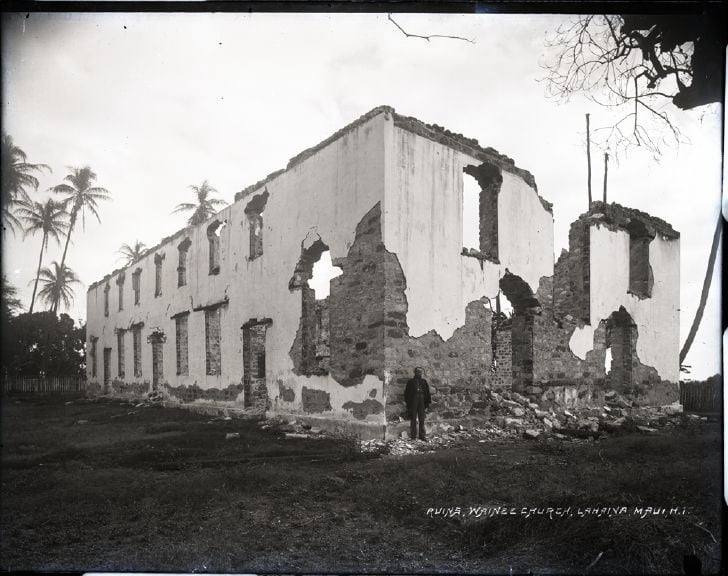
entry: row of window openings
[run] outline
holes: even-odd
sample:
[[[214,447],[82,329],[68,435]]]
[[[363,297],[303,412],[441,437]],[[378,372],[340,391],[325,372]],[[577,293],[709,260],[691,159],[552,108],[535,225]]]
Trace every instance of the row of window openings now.
[[[220,308],[205,310],[205,333],[206,373],[210,375],[219,374],[221,369],[221,349]],[[315,299],[319,301],[324,300],[329,296],[330,281],[342,273],[339,267],[333,266],[329,250],[325,250],[313,265],[312,276],[308,283],[315,293]],[[177,375],[188,375],[189,366],[188,353],[188,323],[189,313],[175,317]],[[133,339],[134,377],[142,377],[141,360],[141,327],[132,327]],[[125,378],[125,335],[128,330],[117,330],[117,357],[119,378]],[[316,334],[328,331],[328,319],[323,320],[323,309],[316,308]],[[265,378],[265,364],[264,353],[257,353],[257,378]],[[91,356],[93,377],[97,376],[96,351],[97,338],[92,338]]]
[[[220,308],[205,310],[205,342],[206,374],[211,375],[221,374],[221,349]],[[188,324],[189,314],[184,314],[175,318],[176,339],[175,339],[177,375],[188,375],[189,371],[188,336]],[[132,327],[134,377],[142,377],[141,354],[141,346],[142,342],[141,327]],[[125,348],[125,337],[128,330],[117,330],[117,370],[118,376],[121,380],[126,377]],[[97,338],[92,337],[90,354],[91,360],[92,378],[97,376]]]
[[[218,275],[220,270],[220,233],[226,224],[226,221],[215,221],[208,227],[207,234],[208,238],[209,270],[209,275]],[[262,255],[262,215],[255,214],[250,217],[251,222],[250,231],[250,261]],[[190,238],[186,238],[178,247],[178,287],[187,286],[187,261],[189,248],[191,244]],[[162,263],[164,259],[164,254],[158,254],[154,256],[155,270],[155,289],[154,296],[159,297],[162,293]],[[134,304],[138,305],[140,301],[140,283],[141,269],[137,269],[132,275],[132,287],[134,294]],[[116,282],[118,287],[118,307],[119,311],[123,310],[124,304],[124,291],[125,275],[123,271],[118,277]],[[104,315],[109,316],[109,298],[110,286],[107,282],[104,292]]]

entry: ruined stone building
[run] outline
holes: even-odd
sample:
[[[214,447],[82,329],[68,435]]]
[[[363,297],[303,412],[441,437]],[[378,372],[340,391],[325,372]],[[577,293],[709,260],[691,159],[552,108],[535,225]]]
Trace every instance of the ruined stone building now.
[[[89,286],[87,306],[88,379],[91,390],[118,396],[141,396],[157,389],[168,404],[306,418],[320,426],[344,425],[368,436],[382,436],[403,413],[403,389],[415,366],[423,366],[434,393],[434,418],[488,415],[482,392],[487,389],[514,389],[543,404],[566,406],[594,401],[609,387],[645,400],[676,396],[678,376],[679,236],[667,223],[636,210],[597,202],[571,226],[568,249],[554,263],[553,206],[539,195],[533,176],[507,157],[468,138],[380,107],[290,160],[286,168],[236,194],[235,202],[204,224],[185,228],[148,250],[142,259]],[[322,299],[309,284],[318,260],[328,255],[340,274],[330,279],[330,294]],[[468,221],[476,228],[476,246],[467,246],[465,237]],[[466,180],[479,191],[469,207],[464,193]]]

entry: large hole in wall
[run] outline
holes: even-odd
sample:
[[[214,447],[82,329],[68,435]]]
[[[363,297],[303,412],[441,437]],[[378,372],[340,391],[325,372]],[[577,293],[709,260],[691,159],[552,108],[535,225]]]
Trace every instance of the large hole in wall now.
[[[494,299],[490,299],[490,307],[493,313],[491,328],[492,358],[492,369],[495,371],[499,381],[505,381],[510,382],[512,376],[511,371],[512,354],[511,349],[511,341],[512,317],[514,313],[514,308],[510,301],[500,290]]]
[[[605,359],[604,364],[605,374],[607,374],[611,371],[612,367],[612,363],[613,361],[611,347],[607,346],[605,353]]]
[[[332,279],[342,274],[342,269],[333,265],[328,247],[319,237],[308,248],[302,247],[302,253],[293,275],[289,283],[289,290],[301,290],[302,306],[301,319],[297,338],[291,351],[291,355],[294,361],[294,371],[304,375],[327,375],[330,370],[330,316],[329,303],[330,283]]]
[[[330,291],[330,281],[343,273],[342,268],[333,266],[330,251],[326,250],[320,254],[319,259],[313,264],[311,277],[308,281],[308,286],[314,290],[316,300],[322,300],[328,298]]]
[[[512,307],[512,313],[509,319],[511,338],[511,362],[512,384],[513,390],[521,392],[533,384],[534,358],[534,316],[540,313],[540,303],[526,281],[506,270],[505,274],[500,281],[500,287],[505,298],[501,298],[502,303],[505,299]]]
[[[609,386],[623,393],[631,392],[633,388],[633,371],[636,358],[636,344],[638,333],[638,329],[632,318],[623,306],[617,311],[612,313],[606,321],[606,345],[611,361],[608,367],[607,378]],[[608,364],[605,359],[605,370]]]

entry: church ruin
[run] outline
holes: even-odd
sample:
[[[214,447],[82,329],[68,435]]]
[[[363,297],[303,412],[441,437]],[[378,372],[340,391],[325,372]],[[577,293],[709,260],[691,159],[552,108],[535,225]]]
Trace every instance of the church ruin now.
[[[488,417],[488,407],[481,397],[485,389],[515,390],[542,405],[572,406],[599,402],[610,388],[645,403],[675,401],[679,376],[679,234],[666,222],[637,210],[596,202],[570,226],[569,248],[554,261],[552,205],[539,195],[534,177],[505,156],[472,140],[380,106],[288,162],[287,167],[236,194],[235,201],[204,224],[183,229],[146,252],[138,261],[89,286],[87,298],[87,374],[90,391],[121,397],[139,397],[158,390],[166,404],[307,420],[320,427],[345,427],[371,438],[393,433],[404,410],[403,389],[415,366],[422,366],[434,392],[433,418]],[[310,284],[316,265],[328,257],[336,270],[327,296],[319,296]],[[467,197],[465,182],[477,193]]]

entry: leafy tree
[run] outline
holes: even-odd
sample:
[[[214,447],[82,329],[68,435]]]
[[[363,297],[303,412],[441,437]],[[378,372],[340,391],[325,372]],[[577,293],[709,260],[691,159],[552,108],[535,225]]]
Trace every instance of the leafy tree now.
[[[2,277],[2,301],[0,307],[0,336],[4,345],[0,349],[4,349],[6,344],[10,343],[12,334],[9,328],[10,322],[12,318],[22,311],[23,307],[21,302],[17,295],[17,289],[9,283],[5,274],[3,272]]]
[[[24,313],[9,320],[8,331],[13,337],[4,341],[2,348],[2,359],[4,368],[9,373],[16,376],[45,374],[47,376],[58,376],[81,375],[85,373],[85,348],[86,330],[84,325],[75,326],[73,320],[65,312],[59,316],[52,312]]]
[[[3,320],[9,319],[17,313],[22,311],[23,307],[21,302],[17,295],[17,289],[9,283],[5,274],[2,274],[2,309],[1,311]]]
[[[126,243],[121,246],[119,253],[125,260],[126,265],[131,264],[141,259],[146,249],[146,245],[137,239],[132,246]]]
[[[90,167],[86,166],[81,168],[69,167],[70,173],[64,179],[67,183],[63,183],[51,188],[53,192],[58,193],[65,197],[63,201],[67,211],[70,205],[70,221],[60,267],[64,269],[69,242],[76,223],[79,212],[82,216],[83,227],[85,231],[85,213],[87,209],[100,221],[97,209],[99,200],[110,200],[110,192],[105,188],[94,186],[97,176]]]
[[[25,224],[24,237],[39,232],[43,233],[37,270],[29,312],[33,313],[34,306],[44,251],[47,247],[49,238],[53,238],[60,245],[60,235],[67,230],[69,225],[67,221],[68,215],[62,203],[49,198],[44,204],[37,202],[21,202],[16,214]]]
[[[45,267],[40,270],[40,280],[43,285],[37,296],[48,305],[51,312],[57,313],[61,301],[65,308],[69,308],[74,300],[74,294],[72,284],[81,282],[75,273],[68,267],[59,265],[55,260],[50,267]]]
[[[188,225],[196,225],[204,222],[217,212],[216,207],[227,205],[225,200],[211,197],[212,194],[217,193],[217,190],[210,186],[206,180],[199,186],[192,185],[188,187],[195,193],[197,203],[180,203],[172,213],[183,212],[193,212],[188,221]]]
[[[722,96],[724,41],[726,26],[726,11],[721,7],[699,14],[663,15],[595,15],[575,16],[546,41],[549,58],[544,64],[547,71],[547,94],[566,102],[575,93],[582,93],[600,105],[624,109],[625,113],[614,125],[595,129],[595,133],[602,132],[604,145],[615,150],[632,146],[642,146],[657,156],[663,143],[681,140],[680,130],[673,123],[663,104],[671,102],[675,107],[685,110],[720,101]],[[644,124],[645,115],[651,121]]]
[[[15,145],[11,136],[3,133],[2,137],[1,166],[0,176],[2,183],[2,221],[15,233],[15,228],[21,228],[21,224],[13,212],[16,205],[20,202],[29,200],[27,188],[37,190],[39,183],[35,175],[44,170],[50,170],[49,166],[42,164],[32,164],[27,162],[27,155],[22,149]]]

